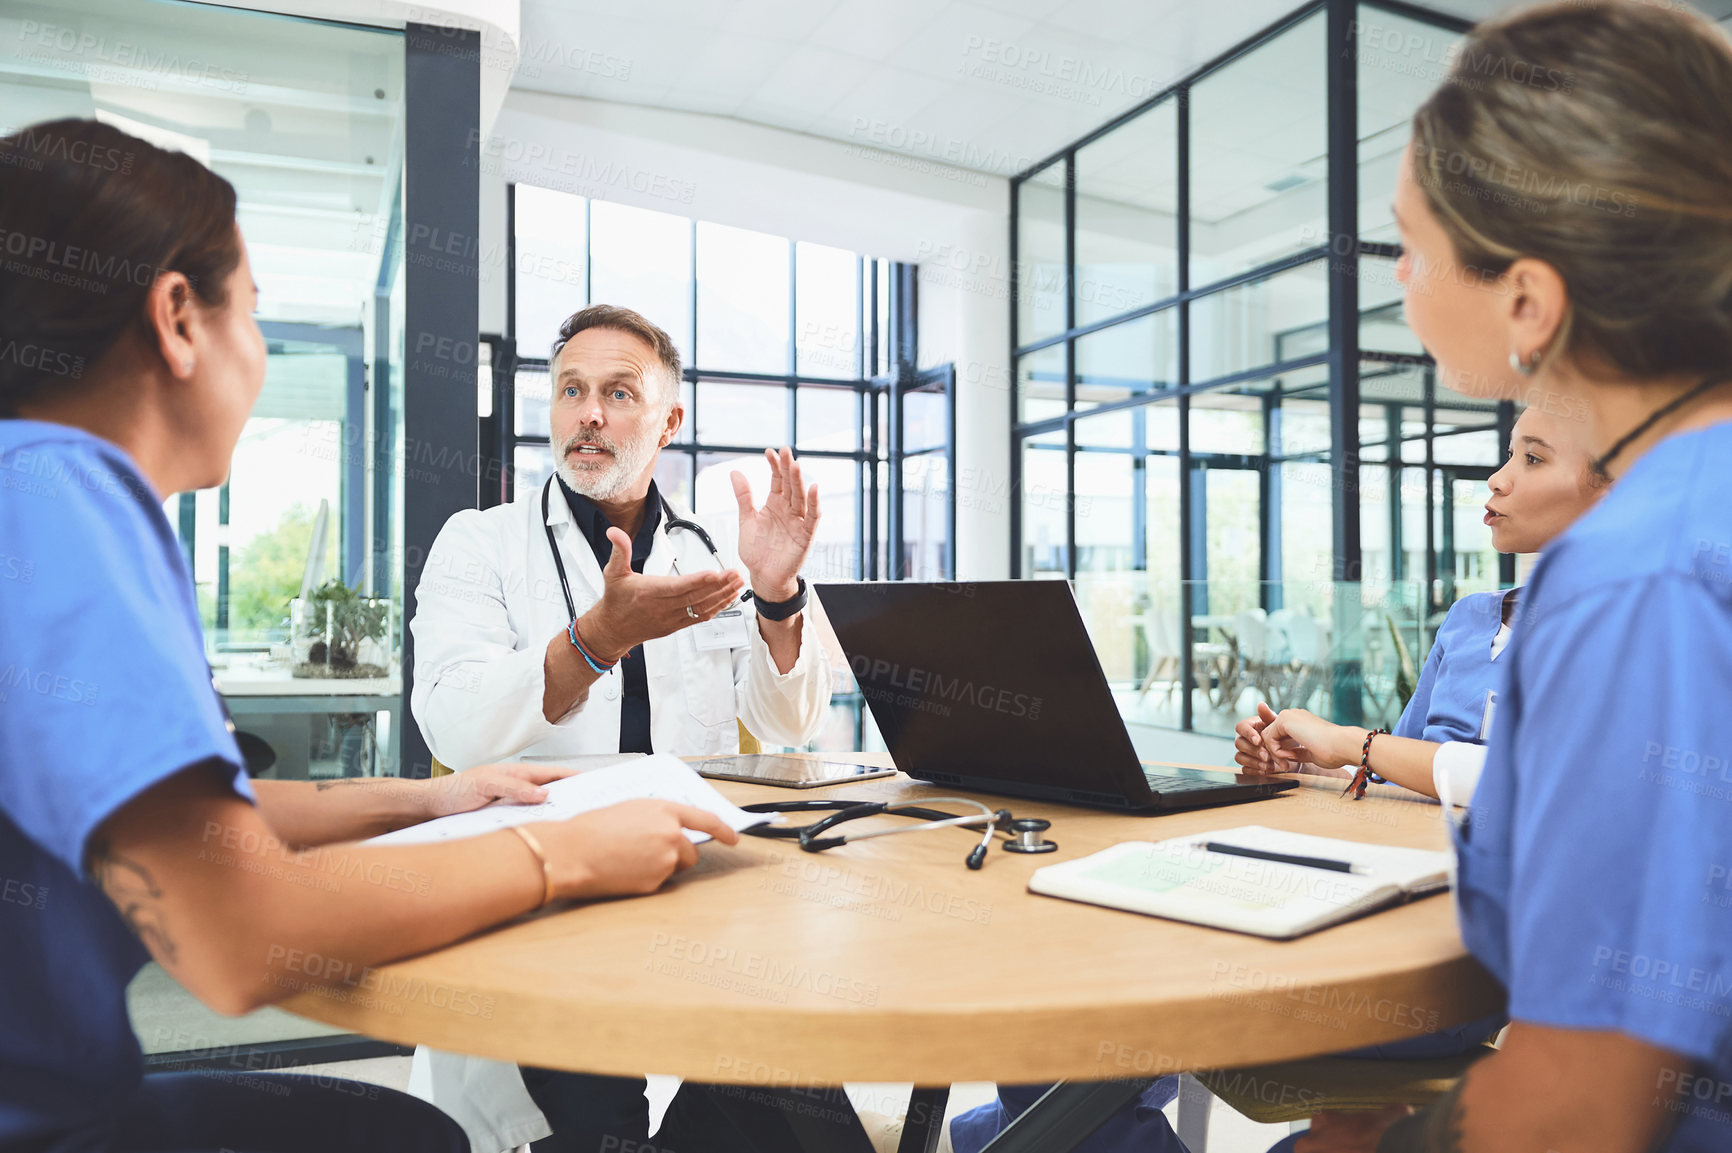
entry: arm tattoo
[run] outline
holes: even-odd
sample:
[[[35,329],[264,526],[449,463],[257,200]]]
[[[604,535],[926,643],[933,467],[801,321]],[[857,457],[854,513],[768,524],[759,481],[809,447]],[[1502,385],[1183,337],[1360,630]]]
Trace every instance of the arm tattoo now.
[[[1377,1147],[1377,1153],[1462,1153],[1462,1110],[1460,1098],[1465,1083],[1464,1079],[1459,1081],[1430,1108],[1401,1119],[1385,1131]]]
[[[167,929],[159,903],[164,893],[144,864],[117,854],[105,838],[93,841],[89,855],[89,872],[96,886],[106,894],[132,932],[158,957],[171,965],[178,959],[176,946]]]

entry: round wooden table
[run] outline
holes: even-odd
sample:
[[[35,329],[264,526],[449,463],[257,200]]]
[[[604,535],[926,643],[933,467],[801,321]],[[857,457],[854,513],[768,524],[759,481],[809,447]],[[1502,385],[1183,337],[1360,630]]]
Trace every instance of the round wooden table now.
[[[1271,800],[1155,817],[1121,815],[1011,799],[997,801],[1018,815],[1047,817],[1057,853],[1021,857],[995,847],[980,872],[963,865],[978,833],[950,829],[870,840],[811,855],[789,842],[744,837],[738,847],[704,846],[701,863],[652,897],[556,907],[455,945],[371,972],[351,985],[282,1002],[292,1012],[366,1035],[541,1066],[619,1075],[662,1073],[715,1083],[804,1086],[866,1081],[945,1085],[959,1081],[1115,1080],[1285,1060],[1409,1037],[1480,1017],[1500,1005],[1499,989],[1462,948],[1448,895],[1435,896],[1288,943],[1028,894],[1031,871],[1130,839],[1159,839],[1250,823],[1413,848],[1443,848],[1438,806],[1394,799],[1341,800],[1338,785],[1306,786]],[[942,795],[901,776],[806,792],[717,782],[736,803],[827,795],[879,799]]]

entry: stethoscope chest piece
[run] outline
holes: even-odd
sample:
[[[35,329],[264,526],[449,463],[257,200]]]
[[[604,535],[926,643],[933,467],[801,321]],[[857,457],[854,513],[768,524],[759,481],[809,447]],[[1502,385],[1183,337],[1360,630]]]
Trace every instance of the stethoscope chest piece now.
[[[1045,839],[1043,835],[1050,826],[1050,821],[1037,818],[1023,818],[1011,821],[1009,825],[1010,839],[1004,843],[1004,851],[1028,854],[1040,854],[1054,851],[1059,847],[1057,843]]]

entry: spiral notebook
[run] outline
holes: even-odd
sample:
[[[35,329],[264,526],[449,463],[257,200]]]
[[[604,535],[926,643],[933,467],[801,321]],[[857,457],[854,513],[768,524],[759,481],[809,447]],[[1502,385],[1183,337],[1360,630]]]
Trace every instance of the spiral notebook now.
[[[1309,835],[1251,825],[1158,842],[1128,841],[1085,857],[1040,868],[1030,877],[1030,892],[1276,939],[1291,939],[1449,887],[1449,854]],[[1258,851],[1341,861],[1355,866],[1351,873],[1208,851],[1205,841]]]

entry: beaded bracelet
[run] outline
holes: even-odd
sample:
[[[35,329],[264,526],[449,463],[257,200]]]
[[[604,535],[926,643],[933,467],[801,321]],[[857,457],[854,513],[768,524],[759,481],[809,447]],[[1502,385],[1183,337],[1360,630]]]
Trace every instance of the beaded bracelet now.
[[[1389,730],[1378,728],[1368,732],[1363,744],[1359,769],[1343,792],[1343,797],[1351,793],[1355,800],[1363,799],[1370,783],[1383,784],[1387,781],[1370,770],[1368,761],[1371,744],[1376,735],[1388,735]]]
[[[616,660],[611,662],[603,661],[590,650],[582,640],[577,628],[577,622],[574,618],[568,628],[568,638],[573,647],[579,652],[581,657],[597,676],[605,675],[619,662]]]

